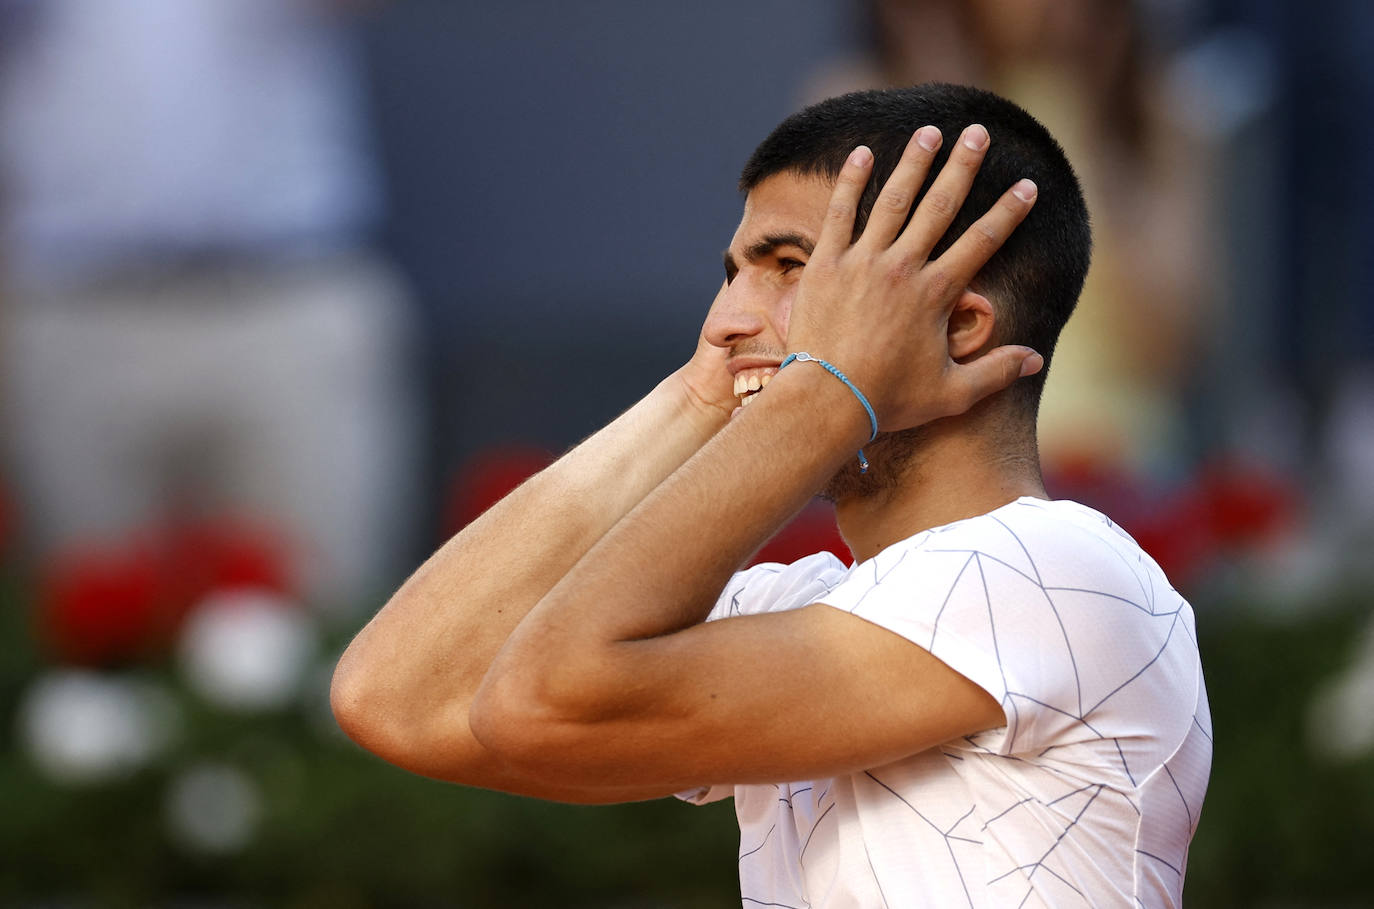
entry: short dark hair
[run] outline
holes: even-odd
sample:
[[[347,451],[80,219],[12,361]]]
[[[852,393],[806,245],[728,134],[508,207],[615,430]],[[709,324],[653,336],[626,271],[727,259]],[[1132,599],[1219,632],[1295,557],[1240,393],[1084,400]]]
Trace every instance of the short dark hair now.
[[[1040,191],[1034,208],[1005,244],[980,271],[972,286],[989,297],[999,313],[995,342],[1028,345],[1044,355],[1047,367],[1035,376],[1012,385],[1012,395],[1035,413],[1056,341],[1081,292],[1091,256],[1091,228],[1079,182],[1061,147],[1040,122],[1015,104],[988,91],[938,82],[907,88],[856,92],[822,101],[787,118],[759,145],[743,169],[739,186],[745,194],[770,176],[784,172],[835,180],[853,147],[867,145],[875,156],[873,176],[861,200],[854,234],[860,234],[881,188],[895,168],[914,131],[925,124],[939,127],[945,139],[921,194],[927,190],[963,128],[975,122],[986,126],[992,142],[969,196],[934,252],[939,255],[1022,176],[1034,180]]]

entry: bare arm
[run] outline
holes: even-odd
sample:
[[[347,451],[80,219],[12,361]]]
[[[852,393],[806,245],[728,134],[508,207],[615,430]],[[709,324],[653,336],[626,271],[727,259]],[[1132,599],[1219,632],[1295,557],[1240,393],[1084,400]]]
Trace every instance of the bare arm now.
[[[533,776],[574,786],[595,786],[600,780],[662,793],[700,784],[765,782],[850,772],[904,757],[951,738],[1002,724],[1002,711],[992,697],[926,652],[883,629],[819,604],[795,611],[700,623],[739,560],[798,509],[868,437],[869,421],[847,388],[821,370],[804,366],[781,371],[762,394],[609,531],[521,623],[493,664],[470,712],[475,737]],[[957,413],[1039,367],[1039,358],[1025,348],[997,348],[964,365],[950,359],[947,318],[970,280],[1031,208],[1034,187],[1018,186],[936,261],[925,261],[967,191],[983,155],[971,146],[955,150],[928,197],[955,204],[922,203],[906,229],[901,224],[934,154],[913,143],[879,200],[861,239],[849,246],[856,205],[872,163],[861,154],[844,167],[792,314],[787,348],[808,350],[839,364],[869,393],[883,429],[896,430]]]
[[[669,377],[624,414],[517,489],[448,542],[416,571],[348,647],[336,669],[330,697],[338,723],[355,741],[384,758],[417,773],[466,784],[563,800],[629,800],[638,793],[624,789],[594,797],[580,789],[548,784],[519,775],[475,741],[469,731],[468,708],[494,656],[526,614],[612,526],[724,425],[735,404],[721,351],[702,341],[691,363]]]

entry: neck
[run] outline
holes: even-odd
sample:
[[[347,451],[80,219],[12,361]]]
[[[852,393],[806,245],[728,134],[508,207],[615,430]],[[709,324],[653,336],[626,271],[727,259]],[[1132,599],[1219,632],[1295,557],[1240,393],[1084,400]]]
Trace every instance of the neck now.
[[[883,464],[874,459],[871,470],[896,470],[895,482],[874,493],[848,495],[836,501],[836,517],[840,532],[857,561],[867,560],[888,546],[933,527],[984,514],[1024,496],[1046,498],[1033,434],[1024,434],[1022,443],[1007,444],[1005,434],[972,431],[965,419],[957,418],[923,426],[910,454],[893,463]]]

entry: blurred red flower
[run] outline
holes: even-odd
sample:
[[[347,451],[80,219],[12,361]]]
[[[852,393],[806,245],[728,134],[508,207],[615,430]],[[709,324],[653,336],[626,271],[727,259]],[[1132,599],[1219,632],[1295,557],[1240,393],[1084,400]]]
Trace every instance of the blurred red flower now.
[[[37,621],[39,635],[59,661],[84,665],[108,665],[159,657],[169,650],[188,610],[213,590],[248,587],[290,593],[293,589],[290,553],[279,536],[251,523],[233,520],[201,520],[128,536],[118,542],[72,546],[50,559],[41,572]]]

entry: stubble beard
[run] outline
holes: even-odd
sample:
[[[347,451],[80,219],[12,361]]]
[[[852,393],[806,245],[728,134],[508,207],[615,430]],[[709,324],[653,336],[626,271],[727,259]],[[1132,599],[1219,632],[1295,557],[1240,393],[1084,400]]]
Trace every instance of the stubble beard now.
[[[833,475],[817,495],[834,504],[857,500],[866,500],[889,495],[901,485],[902,479],[924,444],[927,434],[923,426],[882,435],[862,448],[869,463],[868,472],[861,472],[857,457],[853,459]]]

